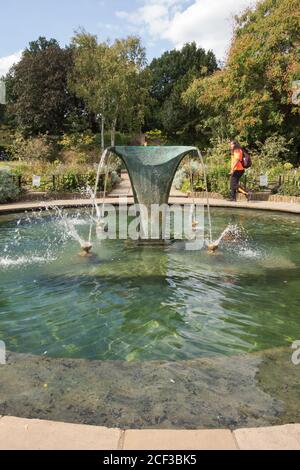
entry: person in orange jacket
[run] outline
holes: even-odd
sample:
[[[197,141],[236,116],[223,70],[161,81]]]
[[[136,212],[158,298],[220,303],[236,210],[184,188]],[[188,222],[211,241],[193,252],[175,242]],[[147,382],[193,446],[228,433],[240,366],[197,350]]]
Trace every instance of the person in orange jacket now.
[[[246,196],[247,200],[249,201],[251,197],[251,193],[245,190],[240,184],[240,180],[245,173],[245,169],[243,165],[243,150],[240,144],[236,141],[232,141],[230,144],[231,154],[231,169],[230,173],[231,177],[230,182],[231,191],[230,200],[232,201],[236,201],[237,191]]]

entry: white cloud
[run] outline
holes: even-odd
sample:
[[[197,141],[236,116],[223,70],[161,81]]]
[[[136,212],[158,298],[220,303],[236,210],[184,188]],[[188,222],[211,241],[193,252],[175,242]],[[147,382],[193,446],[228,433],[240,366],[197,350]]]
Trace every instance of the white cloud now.
[[[162,38],[162,33],[167,30],[172,19],[176,13],[183,11],[184,5],[188,4],[191,0],[145,0],[140,8],[133,12],[119,11],[116,12],[117,17],[128,21],[131,25],[135,27],[135,30],[140,32],[142,27],[152,38]]]
[[[21,58],[22,54],[22,50],[11,55],[6,57],[0,58],[0,78],[8,72],[11,66],[18,62]]]
[[[232,34],[233,20],[233,15],[238,14],[246,8],[254,4],[256,0],[194,0],[193,2],[186,0],[143,0],[143,5],[134,12],[130,13],[124,11],[117,12],[117,16],[125,20],[130,24],[135,26],[137,32],[142,29],[150,35],[152,40],[168,40],[176,47],[181,47],[184,43],[194,41],[200,46],[214,51],[219,59],[223,59],[229,46]]]

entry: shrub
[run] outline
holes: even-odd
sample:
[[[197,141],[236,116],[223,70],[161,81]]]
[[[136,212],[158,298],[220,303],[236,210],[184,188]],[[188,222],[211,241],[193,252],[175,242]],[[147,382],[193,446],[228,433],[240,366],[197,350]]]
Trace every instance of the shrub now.
[[[295,178],[290,180],[284,181],[284,182],[279,189],[278,194],[288,196],[292,196],[297,197],[295,196],[300,196],[300,180]]]
[[[12,175],[6,172],[2,171],[0,171],[0,203],[10,202],[13,201],[17,200],[20,194],[20,191],[13,178]]]
[[[266,139],[264,143],[258,145],[260,157],[260,160],[266,162],[266,166],[270,167],[271,166],[277,166],[278,162],[287,160],[289,156],[290,152],[290,147],[293,141],[288,141],[285,137],[275,134],[270,137]]]
[[[210,165],[208,168],[208,188],[210,192],[215,192],[220,194],[226,197],[229,195],[229,178],[228,173],[229,173],[228,169],[223,165]]]
[[[230,151],[229,144],[228,140],[212,140],[211,143],[211,148],[208,149],[206,155],[206,163],[210,166],[224,166],[228,164],[229,164],[230,158]]]
[[[49,142],[46,136],[33,137],[28,139],[23,138],[21,135],[17,135],[13,144],[11,147],[12,158],[16,160],[25,161],[34,161],[38,160],[43,161],[50,161],[53,157],[53,146]]]
[[[64,164],[73,165],[84,165],[88,162],[89,158],[89,157],[85,152],[77,150],[73,150],[69,149],[70,150],[64,150],[59,154],[60,160],[58,160],[64,163]]]
[[[292,196],[300,196],[300,168],[296,169],[290,169],[290,168],[289,164],[285,164],[285,173],[283,176],[283,181],[281,185],[278,189],[278,193],[281,195]]]
[[[23,162],[13,168],[13,175],[22,177],[22,188],[31,189],[35,191],[46,191],[67,192],[82,192],[89,186],[93,188],[95,184],[97,171],[97,165],[92,166],[87,164],[83,165],[76,164],[70,165],[66,165],[58,161],[52,163],[48,162],[36,161],[30,164]],[[109,191],[120,179],[115,169],[114,165],[109,164],[107,190]],[[41,177],[41,184],[39,188],[32,186],[32,179],[33,175],[37,175]],[[100,176],[99,191],[103,190],[104,184],[104,174],[107,170],[103,169]]]
[[[78,149],[85,150],[95,145],[96,137],[90,133],[76,133],[72,134],[64,134],[63,136],[58,143],[65,149],[70,150],[76,150]]]
[[[65,191],[80,191],[84,190],[87,186],[94,187],[96,180],[96,170],[92,169],[84,173],[80,173],[74,169],[70,169],[65,172],[61,177],[59,187],[60,185],[60,190]]]
[[[165,145],[167,141],[167,139],[166,137],[161,130],[155,129],[153,130],[151,130],[146,133],[146,138],[149,145]]]

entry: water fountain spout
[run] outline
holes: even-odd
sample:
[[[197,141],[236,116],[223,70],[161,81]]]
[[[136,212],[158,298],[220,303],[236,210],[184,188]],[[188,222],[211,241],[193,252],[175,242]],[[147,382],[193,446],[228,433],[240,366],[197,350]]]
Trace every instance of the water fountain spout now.
[[[160,206],[168,204],[171,187],[177,170],[182,159],[191,152],[197,152],[202,164],[206,190],[209,227],[209,239],[212,243],[212,234],[210,208],[209,202],[206,170],[202,155],[199,149],[195,147],[175,147],[169,146],[161,147],[149,146],[145,147],[125,146],[118,146],[109,149],[120,157],[127,168],[132,185],[135,203],[147,209],[145,213],[151,213],[151,206],[155,204]],[[163,221],[160,222],[160,240],[164,240],[164,232]],[[144,227],[146,223],[142,220],[141,225]],[[195,220],[195,228],[198,226]]]
[[[219,244],[215,243],[209,243],[207,246],[209,254],[210,253],[214,253],[218,250],[219,246]]]
[[[92,254],[90,253],[93,247],[93,245],[92,244],[88,242],[85,242],[81,244],[81,250],[82,250],[80,254],[82,256],[89,256]]]
[[[223,240],[231,241],[235,241],[237,236],[236,231],[237,231],[236,227],[232,226],[233,225],[228,225],[217,240],[214,242],[210,242],[207,247],[209,252],[213,253],[213,252],[217,251],[220,245]]]

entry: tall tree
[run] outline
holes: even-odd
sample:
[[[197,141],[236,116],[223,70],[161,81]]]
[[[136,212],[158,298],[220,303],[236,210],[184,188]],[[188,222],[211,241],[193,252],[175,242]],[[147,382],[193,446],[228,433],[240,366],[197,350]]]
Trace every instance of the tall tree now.
[[[70,81],[71,87],[77,95],[84,100],[89,110],[102,116],[105,120],[105,124],[111,131],[111,145],[115,144],[115,135],[118,123],[124,126],[125,121],[133,123],[135,127],[140,127],[144,117],[145,100],[147,89],[143,73],[146,62],[145,51],[138,38],[132,37],[122,40],[116,40],[112,45],[107,42],[98,43],[97,37],[80,31],[74,38],[72,42],[74,61],[74,69]]]
[[[146,125],[150,128],[162,128],[170,136],[176,136],[178,133],[181,141],[186,138],[188,140],[196,138],[196,131],[195,126],[197,122],[197,115],[195,108],[186,105],[181,98],[182,94],[195,78],[204,77],[211,74],[217,70],[217,62],[214,54],[210,51],[207,52],[203,49],[197,47],[196,43],[191,43],[186,45],[180,50],[174,50],[166,52],[159,58],[153,59],[149,67],[151,78],[150,94],[152,99]]]
[[[72,66],[72,57],[70,49],[61,49],[56,40],[52,39],[48,41],[41,36],[37,41],[31,42],[29,46],[24,52],[20,62],[13,67],[7,77],[8,87],[8,97],[10,104],[10,110],[15,116],[17,125],[27,134],[50,133],[55,134],[60,133],[63,129],[65,119],[72,107],[72,99],[68,91],[67,84],[67,78]]]
[[[229,136],[237,136],[243,141],[253,146],[258,141],[263,142],[274,133],[279,134],[294,141],[294,156],[300,153],[300,106],[292,101],[292,82],[300,79],[300,0],[264,0],[259,2],[255,8],[246,10],[244,14],[236,18],[236,24],[234,36],[225,68],[211,77],[196,80],[190,87],[185,95],[185,103],[196,103],[200,112],[210,115],[209,119],[199,119],[199,124],[211,129],[211,134],[221,134]]]

